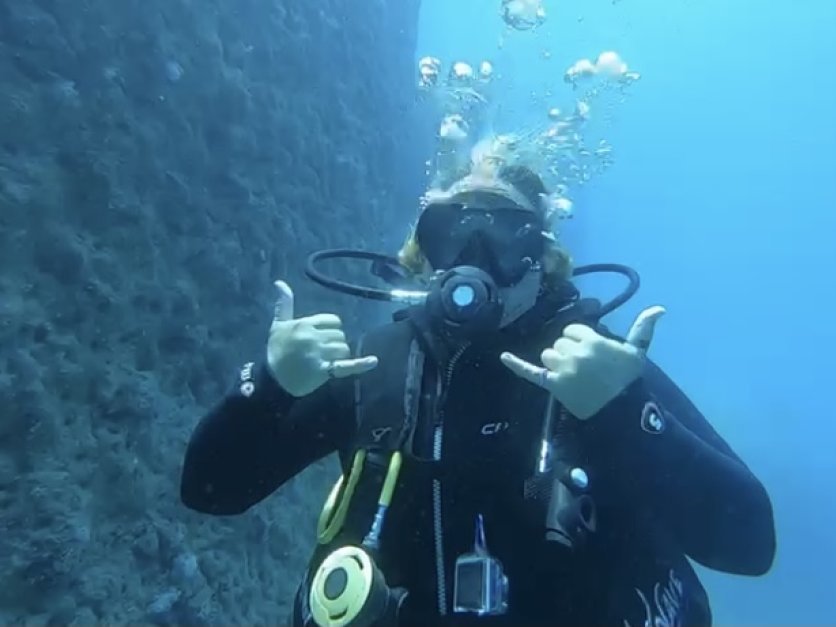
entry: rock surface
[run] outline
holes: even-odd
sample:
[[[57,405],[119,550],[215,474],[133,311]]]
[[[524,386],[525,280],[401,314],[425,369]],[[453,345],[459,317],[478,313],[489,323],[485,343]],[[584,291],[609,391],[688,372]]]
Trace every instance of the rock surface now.
[[[407,122],[413,100],[413,53],[419,0],[205,0],[77,0],[0,0],[0,509],[0,623],[105,624],[148,622],[160,624],[278,624],[284,622],[312,543],[315,517],[336,471],[330,464],[315,467],[244,516],[218,520],[190,513],[179,504],[179,471],[186,440],[200,415],[224,392],[242,362],[261,355],[274,294],[271,280],[282,276],[294,286],[300,315],[317,310],[340,311],[351,331],[378,311],[311,285],[301,275],[303,256],[320,247],[351,246],[375,249],[395,245],[408,219],[422,171],[422,156]]]

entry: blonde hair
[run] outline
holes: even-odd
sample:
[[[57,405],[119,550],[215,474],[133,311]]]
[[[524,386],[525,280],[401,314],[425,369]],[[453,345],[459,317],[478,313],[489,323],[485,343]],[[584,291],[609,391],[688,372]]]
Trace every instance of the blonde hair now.
[[[544,219],[546,232],[552,232],[554,216],[549,214],[542,200],[547,193],[540,178],[529,169],[519,166],[509,166],[499,170],[498,178],[512,186],[522,194],[528,198]],[[573,261],[569,252],[558,243],[556,239],[547,238],[541,262],[543,267],[543,283],[549,287],[556,287],[572,277]],[[432,268],[422,252],[416,238],[416,227],[417,223],[413,223],[406,238],[397,255],[400,264],[417,280],[426,280],[431,276]]]

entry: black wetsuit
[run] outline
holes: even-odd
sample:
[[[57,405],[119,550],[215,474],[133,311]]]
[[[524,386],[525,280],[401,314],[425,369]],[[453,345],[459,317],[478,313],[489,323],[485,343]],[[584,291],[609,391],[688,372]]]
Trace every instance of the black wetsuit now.
[[[686,556],[713,569],[754,576],[768,571],[776,549],[772,511],[765,489],[687,398],[651,361],[643,377],[589,421],[563,420],[568,440],[573,442],[569,462],[586,470],[597,511],[597,529],[575,550],[545,540],[543,511],[524,497],[523,485],[536,469],[547,394],[513,375],[499,361],[500,352],[507,349],[533,362],[568,322],[589,319],[579,304],[556,318],[546,303],[488,342],[476,343],[454,357],[434,337],[422,315],[382,327],[366,335],[358,352],[379,356],[379,367],[355,380],[334,380],[307,397],[295,400],[275,383],[262,363],[245,367],[232,392],[199,423],[186,454],[182,480],[182,499],[189,508],[215,515],[237,514],[264,499],[301,470],[331,452],[339,451],[346,472],[355,450],[381,440],[409,419],[407,405],[415,406],[402,469],[383,532],[379,564],[389,584],[409,591],[401,624],[602,625],[704,625],[712,622],[708,599]],[[453,573],[457,556],[472,550],[476,514],[483,514],[489,550],[502,562],[509,580],[509,608],[505,616],[477,618],[452,612]],[[347,516],[344,533],[313,556],[314,567],[335,544],[358,543],[371,525],[377,487]],[[420,393],[405,403],[405,361],[420,369]],[[308,577],[297,598],[295,623],[305,612]],[[660,419],[646,420],[649,401],[661,408]]]

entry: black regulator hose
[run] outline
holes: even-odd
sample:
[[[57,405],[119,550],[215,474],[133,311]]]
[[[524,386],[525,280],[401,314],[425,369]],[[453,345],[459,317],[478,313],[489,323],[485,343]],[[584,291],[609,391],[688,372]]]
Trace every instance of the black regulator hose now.
[[[396,257],[373,252],[351,249],[328,249],[315,252],[308,256],[305,272],[310,279],[327,288],[357,297],[387,302],[397,301],[393,290],[390,290],[357,285],[327,276],[317,268],[318,263],[330,259],[355,259],[372,261],[375,274],[386,280],[404,276],[398,271],[403,268]],[[574,269],[573,278],[596,273],[614,273],[624,275],[628,280],[628,286],[612,300],[603,304],[599,312],[599,317],[603,317],[621,306],[634,296],[640,287],[640,277],[635,270],[622,264],[606,263],[583,265]],[[422,290],[418,289],[414,292],[419,294]]]
[[[597,273],[614,273],[624,275],[628,280],[628,286],[612,300],[602,305],[598,315],[602,318],[627,302],[635,295],[640,286],[640,278],[637,272],[633,269],[625,265],[608,263],[600,263],[581,266],[574,269],[573,276],[574,277]]]
[[[368,299],[388,302],[392,300],[391,290],[360,286],[326,276],[315,266],[321,261],[332,259],[354,259],[367,260],[388,266],[400,267],[400,263],[397,258],[379,253],[350,249],[330,249],[315,252],[309,255],[306,265],[305,272],[310,279],[327,288],[350,295]]]

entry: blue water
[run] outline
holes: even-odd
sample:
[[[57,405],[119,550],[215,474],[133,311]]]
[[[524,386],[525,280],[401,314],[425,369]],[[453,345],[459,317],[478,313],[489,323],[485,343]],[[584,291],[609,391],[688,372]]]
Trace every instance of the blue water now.
[[[614,329],[624,330],[641,308],[659,302],[669,310],[659,327],[652,354],[677,380],[770,489],[775,508],[779,550],[774,569],[764,578],[750,579],[703,571],[719,624],[836,624],[836,535],[836,490],[836,429],[832,407],[836,353],[836,94],[836,2],[823,0],[726,3],[719,0],[598,0],[546,1],[547,21],[538,31],[506,33],[498,14],[499,0],[424,0],[417,56],[434,55],[447,62],[489,59],[513,86],[503,97],[521,120],[544,113],[530,95],[550,83],[556,98],[571,98],[571,89],[562,82],[562,72],[578,59],[614,49],[641,76],[604,134],[615,149],[616,165],[575,194],[576,217],[563,228],[562,237],[579,263],[616,260],[639,269],[644,285],[638,296],[609,320]],[[603,281],[582,284],[593,290],[611,289],[617,284]]]

